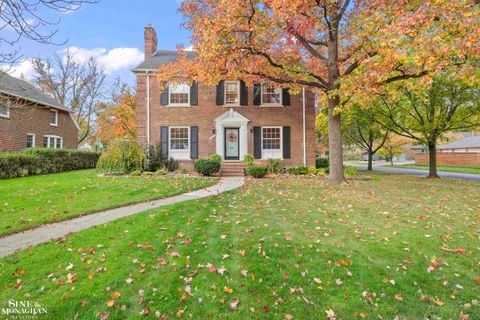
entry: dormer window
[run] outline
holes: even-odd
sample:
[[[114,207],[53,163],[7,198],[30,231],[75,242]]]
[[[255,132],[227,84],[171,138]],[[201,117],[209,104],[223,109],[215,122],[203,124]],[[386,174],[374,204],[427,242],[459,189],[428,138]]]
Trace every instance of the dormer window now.
[[[267,106],[281,106],[282,104],[282,90],[281,88],[277,88],[267,84],[262,84],[261,89],[261,104]]]
[[[50,125],[53,126],[58,126],[58,111],[56,110],[50,110]]]
[[[170,84],[169,87],[169,105],[174,106],[189,106],[190,104],[190,86],[189,86],[185,84]]]
[[[240,105],[240,82],[238,81],[225,81],[225,98],[224,96],[225,105],[238,106]]]
[[[0,117],[6,118],[10,118],[10,106],[8,102],[0,101]]]

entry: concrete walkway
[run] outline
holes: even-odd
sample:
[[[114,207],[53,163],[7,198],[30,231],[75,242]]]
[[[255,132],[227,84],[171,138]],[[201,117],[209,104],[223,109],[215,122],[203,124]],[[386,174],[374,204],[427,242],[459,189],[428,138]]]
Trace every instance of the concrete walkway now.
[[[0,258],[11,254],[16,251],[21,250],[55,239],[63,237],[69,234],[107,223],[118,219],[136,214],[152,209],[185,201],[204,198],[241,187],[245,181],[243,177],[223,177],[217,185],[179,195],[162,199],[141,203],[104,211],[65,221],[46,225],[30,230],[0,238]]]
[[[428,176],[428,170],[405,168],[401,168],[389,167],[381,165],[373,165],[373,170],[376,171],[388,172],[392,173],[413,175],[422,176]],[[460,173],[454,172],[438,171],[438,175],[442,178],[467,181],[474,182],[480,182],[480,175],[478,174]],[[366,170],[368,166],[361,164],[348,164],[362,170]]]

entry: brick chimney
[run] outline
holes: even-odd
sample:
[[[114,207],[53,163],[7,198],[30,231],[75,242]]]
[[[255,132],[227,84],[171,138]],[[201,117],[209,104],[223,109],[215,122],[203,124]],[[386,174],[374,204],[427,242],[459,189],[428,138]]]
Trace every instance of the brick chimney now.
[[[144,34],[145,48],[144,52],[145,56],[145,60],[149,59],[150,58],[156,53],[157,49],[157,42],[158,44],[157,38],[157,34],[152,24],[150,24],[145,27]]]

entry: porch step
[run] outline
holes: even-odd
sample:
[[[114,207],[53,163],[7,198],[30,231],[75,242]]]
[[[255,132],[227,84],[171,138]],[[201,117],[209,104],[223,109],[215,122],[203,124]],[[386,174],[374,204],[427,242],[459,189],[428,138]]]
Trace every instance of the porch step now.
[[[233,163],[223,162],[221,166],[220,176],[245,176],[245,171],[246,165],[243,163]]]

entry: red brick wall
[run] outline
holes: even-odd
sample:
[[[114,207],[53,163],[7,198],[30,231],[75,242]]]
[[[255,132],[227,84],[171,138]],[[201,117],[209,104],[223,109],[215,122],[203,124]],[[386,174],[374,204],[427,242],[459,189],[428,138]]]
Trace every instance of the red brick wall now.
[[[469,167],[480,167],[480,153],[437,153],[437,165]],[[429,158],[428,154],[420,153],[415,153],[415,164],[428,164]]]
[[[20,104],[12,104],[10,111],[10,118],[4,118],[0,117],[0,151],[19,151],[26,148],[26,144],[27,134],[35,134],[35,145],[39,147],[43,146],[43,135],[55,135],[63,138],[63,147],[67,149],[76,149],[77,145],[78,131],[73,121],[67,112],[58,110],[58,127],[50,126],[50,108],[42,108],[25,102]]]
[[[150,144],[159,143],[160,137],[160,126],[164,125],[169,126],[177,125],[194,126],[199,126],[199,158],[208,157],[215,152],[214,119],[231,109],[216,105],[216,86],[200,84],[198,93],[199,97],[199,105],[185,108],[160,106],[160,87],[154,76],[150,76]],[[286,165],[303,165],[302,95],[291,95],[291,105],[286,107],[261,107],[253,105],[253,89],[249,87],[249,105],[233,108],[238,112],[250,120],[248,135],[248,153],[253,155],[253,136],[252,129],[256,126],[291,126],[291,159],[286,161]],[[137,111],[138,139],[143,145],[147,140],[146,115],[147,79],[146,75],[137,75]],[[315,121],[314,94],[308,91],[307,98],[306,138],[307,142],[307,165],[315,165]]]

